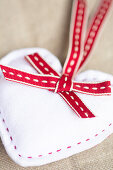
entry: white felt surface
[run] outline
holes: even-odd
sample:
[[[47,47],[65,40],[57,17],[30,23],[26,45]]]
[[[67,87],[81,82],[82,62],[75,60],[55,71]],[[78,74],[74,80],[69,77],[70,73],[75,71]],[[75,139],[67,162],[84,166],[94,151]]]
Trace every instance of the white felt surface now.
[[[90,119],[82,119],[78,118],[74,112],[70,108],[59,95],[48,91],[29,86],[7,81],[4,79],[1,73],[0,86],[0,106],[1,110],[0,119],[0,132],[3,143],[7,152],[12,159],[17,163],[23,166],[36,166],[59,160],[77,153],[92,147],[104,140],[107,136],[113,132],[113,127],[108,125],[113,122],[113,95],[109,96],[94,96],[82,94],[78,94],[80,97],[93,112],[97,117]],[[23,49],[13,52],[9,54],[1,60],[2,64],[14,67],[28,72],[37,74],[34,68],[33,68],[25,61],[24,56],[31,53],[38,52],[56,71],[61,72],[62,68],[57,58],[45,49],[40,49],[34,48],[32,49]],[[96,81],[111,80],[113,85],[113,76],[97,71],[86,71],[86,72],[79,74],[76,79],[78,81],[84,81],[85,78],[87,82],[88,81]],[[9,140],[11,135],[13,137],[13,141]],[[6,130],[7,126],[9,130],[9,134]],[[14,146],[18,147],[15,151]],[[6,121],[3,124],[3,118]],[[62,151],[57,152],[60,148]],[[71,149],[66,147],[71,146]],[[76,144],[80,142],[82,144]],[[40,158],[39,155],[43,155]],[[20,153],[21,157],[18,156]],[[94,135],[99,134],[96,136]]]

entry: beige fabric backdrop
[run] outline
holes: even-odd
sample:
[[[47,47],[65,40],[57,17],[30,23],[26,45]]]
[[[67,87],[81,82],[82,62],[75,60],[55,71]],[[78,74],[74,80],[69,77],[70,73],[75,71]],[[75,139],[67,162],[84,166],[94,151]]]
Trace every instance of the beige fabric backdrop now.
[[[68,35],[70,19],[72,0],[9,0],[0,0],[0,57],[2,57],[12,50],[28,47],[41,47],[46,48],[56,55],[60,60],[63,65],[67,51],[68,47]],[[105,141],[91,149],[70,157],[66,159],[47,165],[39,167],[29,168],[24,168],[31,170],[113,170],[113,134],[105,140]],[[113,74],[113,21],[113,8],[111,15],[101,36],[99,40],[96,48],[92,55],[92,57],[88,63],[83,70],[90,69],[96,69]],[[25,170],[16,164],[8,157],[0,140],[0,170]],[[96,6],[97,0],[88,0],[89,9],[90,12],[95,10]]]

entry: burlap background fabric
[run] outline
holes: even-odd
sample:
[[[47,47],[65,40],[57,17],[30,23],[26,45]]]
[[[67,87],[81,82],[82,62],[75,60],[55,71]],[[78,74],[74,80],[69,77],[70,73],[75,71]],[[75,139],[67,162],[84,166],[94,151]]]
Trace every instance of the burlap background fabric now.
[[[9,0],[0,0],[0,57],[2,57],[11,51],[16,49],[28,47],[41,47],[46,48],[56,55],[60,60],[63,65],[68,47],[68,36],[70,19],[71,11],[72,0]],[[113,170],[113,134],[104,141],[100,144],[91,149],[70,157],[66,159],[47,165],[39,167],[35,167],[23,168],[15,164],[15,163],[8,157],[0,140],[0,170],[22,170],[26,169],[33,170]],[[107,22],[106,26],[101,36],[89,62],[82,70],[91,69],[97,69],[109,73],[113,74],[113,21],[113,8],[111,14],[111,15]],[[88,0],[89,12],[91,13],[95,10],[98,0]]]

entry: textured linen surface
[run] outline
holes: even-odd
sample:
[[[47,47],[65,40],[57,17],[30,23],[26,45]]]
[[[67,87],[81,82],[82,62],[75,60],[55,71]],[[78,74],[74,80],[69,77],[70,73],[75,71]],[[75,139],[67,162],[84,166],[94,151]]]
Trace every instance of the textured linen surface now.
[[[0,56],[3,56],[12,50],[18,48],[38,46],[43,47],[48,49],[52,52],[57,56],[58,56],[63,63],[67,51],[68,39],[68,35],[70,16],[71,9],[71,5],[72,1],[65,0],[61,1],[55,1],[49,0],[47,5],[45,0],[40,1],[29,1],[31,0],[26,1],[16,0],[18,1],[11,0],[10,5],[8,0],[0,0],[0,16],[1,20],[0,25],[0,35],[1,39],[0,44]],[[89,150],[79,154],[73,156],[67,159],[41,167],[37,168],[27,168],[30,169],[113,169],[113,161],[112,163],[113,155],[113,134],[109,138],[99,145]],[[113,13],[108,21],[106,26],[98,43],[97,47],[92,55],[92,59],[89,62],[84,69],[88,69],[89,68],[94,69],[98,69],[113,74],[113,70],[112,66],[113,60],[113,49],[112,51],[113,43],[113,38],[112,34],[113,26]],[[8,157],[3,148],[1,143],[0,153],[1,151],[0,162],[0,169],[24,169],[14,164]],[[95,5],[96,1],[88,1],[90,9],[95,9]],[[60,11],[56,14],[56,11]],[[49,34],[47,33],[50,29]]]

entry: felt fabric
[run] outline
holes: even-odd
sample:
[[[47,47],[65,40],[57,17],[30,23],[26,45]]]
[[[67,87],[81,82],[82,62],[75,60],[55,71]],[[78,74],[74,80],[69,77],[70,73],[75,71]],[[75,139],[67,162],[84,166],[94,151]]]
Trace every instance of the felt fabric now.
[[[111,68],[110,65],[112,66],[112,49],[111,50],[110,46],[112,47],[112,37],[110,31],[106,31],[110,29],[112,30],[112,22],[109,22],[113,20],[112,19],[108,22],[109,27],[106,28],[103,35],[104,35],[101,40],[104,38],[104,41],[99,41],[99,45],[97,50],[92,54],[96,57],[91,59],[93,60],[87,65],[87,67],[94,68],[95,68],[109,72],[112,72],[112,67]],[[17,47],[15,46],[21,47],[25,46],[30,46],[29,44],[32,42],[27,39],[22,42],[21,36],[20,38],[18,33],[18,36],[16,33],[16,35],[12,37],[14,38],[11,42],[7,40],[6,39],[6,44],[5,42],[4,36],[2,41],[3,48],[1,48],[1,56],[3,56],[4,50],[6,54],[7,53],[9,49],[10,52],[11,47],[11,45],[13,49]],[[101,152],[101,155],[103,155],[101,162],[101,164],[100,168],[107,166],[107,170],[108,169],[111,169],[109,168],[108,167],[112,167],[112,161],[110,161],[110,160],[112,157],[112,151],[109,150],[110,146],[112,147],[112,145],[110,145],[110,141],[108,143],[107,142],[104,142],[105,145],[103,146],[106,146],[106,144],[107,143],[107,147],[106,147],[104,147],[104,149],[106,148],[108,153],[106,157],[105,157],[101,151],[102,151],[99,146],[98,148],[100,149],[96,156],[92,158],[91,161],[93,158],[93,163],[94,161],[99,164],[97,168],[97,164],[92,168],[99,169],[99,168],[100,163],[97,161],[96,157]],[[59,53],[59,56],[62,56],[64,52],[58,52],[57,45],[56,46],[56,50],[53,47],[57,42],[55,44],[47,43],[48,49],[51,48],[53,48],[54,49],[54,53]],[[56,166],[56,168],[64,168],[66,169],[65,164],[64,167],[62,165],[62,164],[67,161],[60,161],[61,164],[59,165],[58,163],[50,165],[50,167],[55,169],[55,164]],[[84,163],[79,158],[78,162],[79,165],[76,164],[75,168],[76,167],[78,168],[83,167],[83,168],[87,166],[87,163]],[[60,2],[63,3],[62,7],[63,9],[66,4],[69,9],[69,5],[67,5],[67,2]],[[40,42],[43,40],[45,41],[45,37],[42,37],[41,35]],[[90,165],[87,167],[92,169],[91,165],[93,164],[90,161]],[[9,28],[5,27],[5,28],[3,27],[4,30],[1,31],[4,31],[6,33],[5,31],[7,29],[9,30]],[[20,6],[16,6],[16,4],[13,5],[20,9],[22,8]],[[22,32],[27,33],[30,31],[24,31],[22,28]],[[61,35],[56,35],[58,40],[60,39],[60,43],[61,41],[62,40],[57,37]],[[69,168],[73,168],[73,166],[69,165],[71,166],[67,166],[69,170]],[[80,153],[78,158],[84,157],[87,158],[84,156],[82,157]],[[74,156],[75,160],[77,160],[78,156]],[[17,20],[16,22],[21,22],[21,20]],[[20,24],[18,25],[21,25],[21,28],[25,26]],[[71,161],[73,158],[73,157],[69,159],[67,159]],[[14,34],[16,30],[11,32]],[[25,14],[21,13],[21,17],[22,16]],[[104,164],[103,162],[107,159],[108,161],[107,163],[107,161],[106,160]],[[10,37],[11,33],[10,33],[8,37],[6,38]],[[17,43],[15,45],[15,38]],[[47,168],[45,169],[49,168],[49,166],[44,167]],[[89,151],[88,151],[84,154],[89,153]],[[105,43],[105,39],[107,42],[108,43]],[[107,63],[109,64],[108,67],[106,63]],[[61,14],[57,14],[60,16],[61,16]],[[21,34],[25,36],[25,35],[27,34]],[[31,7],[31,4],[28,6]],[[25,41],[26,41],[28,43],[26,44]],[[102,63],[101,60],[101,59],[103,59]],[[109,156],[109,160],[108,159],[108,154]],[[19,4],[22,4],[19,2],[18,0]],[[27,38],[29,37],[30,39],[31,35],[30,37],[28,36]],[[109,40],[108,42],[107,40],[108,38]],[[58,43],[59,47],[62,47],[59,45]],[[64,49],[64,48],[62,50],[66,51]],[[11,19],[14,20],[15,18]],[[88,159],[89,162],[89,159],[89,158],[87,157]],[[87,162],[86,159],[84,160]],[[18,13],[15,14],[18,15]],[[27,26],[26,30],[28,28]],[[32,47],[33,45],[33,44],[31,45]],[[108,163],[109,161],[109,164],[108,166]],[[11,163],[10,166],[12,166]],[[56,10],[56,5],[55,8]],[[20,17],[20,12],[19,15]],[[48,37],[50,36],[49,34]],[[23,46],[21,45],[24,44]],[[104,50],[99,50],[102,49]],[[108,49],[110,50],[105,50]],[[111,137],[110,139],[112,140]],[[105,151],[104,154],[106,153]],[[106,164],[105,166],[103,165]],[[91,3],[90,1],[89,3]],[[91,5],[93,5],[92,3]],[[13,30],[13,28],[11,29]],[[101,45],[101,49],[100,47]],[[60,49],[58,50],[60,51]],[[74,165],[74,161],[73,164]],[[81,162],[83,163],[79,163]],[[26,3],[27,5],[27,2]],[[10,11],[11,13],[11,10]],[[65,13],[65,10],[64,11]],[[21,30],[20,31],[21,33]],[[8,32],[7,33],[8,35]]]
[[[0,89],[0,106],[1,110],[0,119],[1,123],[0,126],[1,138],[7,152],[12,159],[17,163],[22,166],[37,166],[45,164],[65,158],[72,155],[90,148],[96,145],[102,141],[113,132],[113,126],[112,128],[113,118],[112,114],[113,110],[112,104],[113,100],[113,95],[109,96],[94,96],[83,94],[77,94],[83,101],[92,111],[96,117],[94,118],[80,119],[67,105],[57,93],[50,92],[50,91],[33,87],[28,86],[18,83],[5,80],[1,70]],[[33,48],[35,49],[23,49],[15,51],[6,56],[2,59],[0,63],[18,69],[29,72],[33,74],[35,70],[25,61],[24,56],[33,53],[37,52],[46,60],[48,60],[48,64],[50,64],[56,71],[61,72],[62,69],[59,60],[49,52],[44,49]],[[99,72],[100,71],[87,71],[80,74],[76,76],[76,81],[80,81],[83,82],[84,80],[88,82],[93,81],[100,81],[111,80],[111,87],[113,84],[113,78],[111,75]]]

